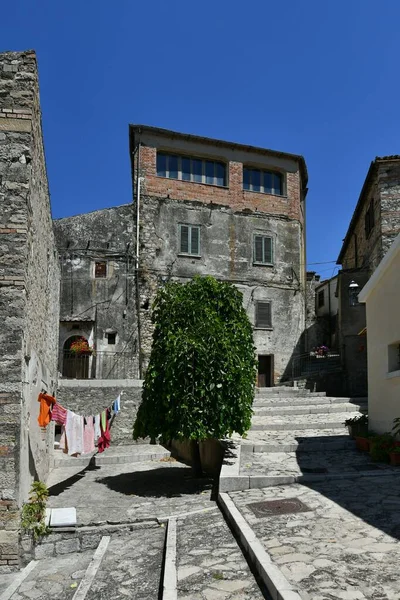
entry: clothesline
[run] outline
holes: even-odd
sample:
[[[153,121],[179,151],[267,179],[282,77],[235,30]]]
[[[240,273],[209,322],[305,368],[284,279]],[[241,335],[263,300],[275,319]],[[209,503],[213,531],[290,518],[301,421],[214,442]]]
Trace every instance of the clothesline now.
[[[66,408],[56,401],[54,397],[44,393],[39,394],[38,400],[40,403],[40,413],[38,418],[38,422],[40,426],[45,428],[52,420],[62,426],[61,432],[60,448],[71,456],[77,456],[83,454],[89,454],[95,450],[95,444],[97,439],[98,452],[102,452],[110,446],[111,439],[110,432],[110,421],[120,410],[120,401],[122,393],[120,392],[116,399],[106,408],[96,415],[80,415]]]

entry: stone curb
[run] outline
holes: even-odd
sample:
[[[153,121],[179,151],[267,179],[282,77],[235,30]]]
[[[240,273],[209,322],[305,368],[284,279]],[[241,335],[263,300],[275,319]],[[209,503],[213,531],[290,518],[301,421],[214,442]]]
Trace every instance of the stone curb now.
[[[22,583],[28,576],[38,563],[33,559],[23,570],[18,573],[12,582],[3,592],[0,596],[0,600],[9,600],[19,587]]]
[[[234,446],[230,450],[232,456],[226,457],[227,451],[226,449],[225,451],[220,473],[219,482],[219,491],[223,492],[234,491],[240,491],[243,489],[248,489],[249,485],[249,476],[240,477],[239,473],[240,469],[241,447],[241,437],[233,442]]]
[[[248,560],[258,573],[271,595],[272,600],[301,600],[300,596],[281,572],[278,567],[272,563],[271,558],[265,550],[253,531],[227,494],[223,492],[218,494],[218,500],[220,507],[241,543],[247,555]]]
[[[177,540],[176,535],[177,521],[175,517],[168,519],[168,523],[166,535],[165,550],[163,584],[162,600],[177,600],[177,581],[176,558],[176,546]]]

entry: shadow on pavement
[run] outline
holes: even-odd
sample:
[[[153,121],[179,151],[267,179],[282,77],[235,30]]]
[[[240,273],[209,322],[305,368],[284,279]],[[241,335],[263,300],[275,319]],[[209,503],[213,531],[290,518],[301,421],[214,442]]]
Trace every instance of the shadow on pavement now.
[[[98,470],[102,467],[95,466],[95,455],[90,460],[89,464],[80,471],[72,476],[60,482],[49,487],[49,497],[53,497],[58,496],[64,492],[67,489],[73,486],[74,484],[85,476],[86,472]]]
[[[391,467],[387,464],[372,462],[368,453],[361,452],[350,446],[346,449],[336,450],[338,463],[333,470],[324,460],[324,449],[314,453],[316,459],[313,468],[309,467],[306,447],[310,438],[295,438],[300,444],[300,449],[296,453],[297,462],[303,474],[316,473],[315,481],[299,482],[306,487],[322,495],[356,516],[368,524],[395,538],[400,540],[400,468]],[[323,436],[316,438],[312,438],[314,442],[326,443],[328,448],[330,442],[335,440],[331,436]],[[329,481],[329,473],[335,471],[335,478]],[[343,440],[342,436],[338,436],[337,441]],[[321,480],[317,480],[320,473]],[[323,477],[324,472],[327,477]]]
[[[197,494],[212,489],[213,485],[213,479],[204,477],[200,479],[196,479],[191,476],[187,469],[176,467],[162,468],[152,469],[148,471],[133,471],[130,473],[124,473],[113,476],[108,476],[96,479],[97,483],[103,484],[112,490],[122,494],[149,497],[178,497],[182,495]]]

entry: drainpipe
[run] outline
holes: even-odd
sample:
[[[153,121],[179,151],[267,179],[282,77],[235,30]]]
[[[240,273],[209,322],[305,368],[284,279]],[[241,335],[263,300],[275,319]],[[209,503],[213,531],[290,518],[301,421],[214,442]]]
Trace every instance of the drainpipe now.
[[[139,248],[140,246],[139,241],[140,227],[139,229],[140,207],[141,181],[140,172],[140,154],[141,146],[140,141],[138,145],[137,160],[137,184],[136,207],[136,271],[139,267]]]
[[[330,348],[331,350],[332,342],[332,333],[331,314],[331,279],[329,279],[328,282],[328,308],[329,314],[328,318],[329,330],[329,342]]]
[[[142,352],[141,333],[140,300],[139,268],[140,262],[139,256],[140,248],[140,229],[139,225],[140,215],[140,206],[141,186],[140,167],[141,143],[139,142],[136,149],[137,151],[136,187],[136,246],[135,269],[136,306],[137,320],[137,338],[139,369],[139,377],[143,378]]]

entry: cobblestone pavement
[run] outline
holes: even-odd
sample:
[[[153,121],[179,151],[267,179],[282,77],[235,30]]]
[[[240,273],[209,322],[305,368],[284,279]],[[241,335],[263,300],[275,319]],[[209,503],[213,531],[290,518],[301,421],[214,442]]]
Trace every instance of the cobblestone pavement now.
[[[351,446],[349,452],[328,451],[322,452],[304,452],[298,453],[290,452],[250,453],[241,455],[240,475],[253,475],[268,474],[269,476],[314,474],[350,474],[363,473],[368,470],[397,473],[396,468],[388,465],[373,463],[368,453],[355,452]]]
[[[158,461],[117,465],[107,465],[86,469],[68,478],[68,472],[64,473],[65,480],[50,488],[50,495],[48,504],[50,508],[75,506],[77,510],[78,525],[130,522],[148,518],[160,518],[209,507],[212,488],[212,481],[208,479],[194,479],[190,467],[172,459],[163,459]]]
[[[148,529],[144,532],[144,537],[138,539],[137,535],[127,535],[113,536],[110,542],[98,572],[85,600],[124,600],[128,598],[136,600],[154,600],[158,598],[161,574],[165,534],[165,528],[160,526],[156,528]]]
[[[76,555],[71,554],[54,558],[49,558],[39,562],[35,568],[22,583],[17,591],[12,595],[10,600],[50,600],[55,599],[70,600],[73,596],[93,556],[93,551],[87,551]]]
[[[264,430],[256,431],[258,430],[249,431],[247,435],[242,441],[242,446],[262,445],[266,445],[278,452],[283,447],[290,447],[291,451],[295,451],[299,445],[308,445],[335,443],[339,443],[347,445],[351,444],[347,430],[344,426],[340,428],[330,429],[317,429],[297,430],[273,431]]]
[[[270,555],[273,561],[292,584],[296,586],[303,600],[400,600],[400,579],[398,566],[400,562],[400,477],[389,478],[367,477],[356,481],[342,480],[304,486],[298,484],[230,493],[231,497]],[[297,498],[308,508],[306,512],[257,517],[249,505],[258,502]]]
[[[177,557],[178,579],[178,600],[262,600],[263,596],[232,534],[220,512],[216,511],[208,514],[191,516],[177,522]]]

